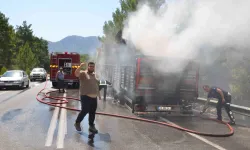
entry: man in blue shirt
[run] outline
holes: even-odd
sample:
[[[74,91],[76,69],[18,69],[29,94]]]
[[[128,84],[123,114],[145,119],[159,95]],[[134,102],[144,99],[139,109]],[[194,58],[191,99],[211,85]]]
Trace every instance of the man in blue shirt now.
[[[64,85],[64,74],[63,69],[61,66],[60,68],[56,75],[56,80],[58,83],[59,94],[60,92],[61,94],[61,90],[60,89],[64,90],[62,92],[64,93],[65,92]]]
[[[200,113],[204,113],[206,109],[207,105],[211,98],[217,98],[218,100],[217,107],[216,105],[217,111],[217,119],[221,121],[222,121],[222,114],[221,110],[224,105],[224,107],[230,119],[230,124],[235,124],[235,119],[233,114],[230,108],[231,98],[231,94],[229,92],[225,91],[220,88],[214,86],[212,87],[207,86],[209,85],[204,85],[203,87],[204,91],[208,92],[208,96],[207,97],[208,101],[204,107],[202,112]]]

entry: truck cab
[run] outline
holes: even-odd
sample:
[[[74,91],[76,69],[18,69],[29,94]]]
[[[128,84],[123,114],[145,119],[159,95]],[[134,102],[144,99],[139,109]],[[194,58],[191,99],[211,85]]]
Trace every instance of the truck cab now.
[[[193,60],[185,60],[182,58],[162,58],[158,59],[153,57],[142,57],[140,56],[136,58],[135,94],[132,98],[131,93],[130,96],[133,100],[131,104],[133,111],[154,111],[159,112],[164,111],[175,112],[180,111],[184,113],[192,113],[192,104],[194,100],[198,97],[198,88],[199,72],[199,68],[198,63]],[[171,68],[171,62],[182,62],[181,68]]]

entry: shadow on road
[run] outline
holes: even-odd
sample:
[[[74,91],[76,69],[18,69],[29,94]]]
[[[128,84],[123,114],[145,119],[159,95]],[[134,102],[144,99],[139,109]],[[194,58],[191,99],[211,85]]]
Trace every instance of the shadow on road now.
[[[89,146],[94,147],[98,149],[102,149],[101,148],[102,145],[98,145],[98,142],[103,142],[110,143],[111,141],[111,137],[109,133],[98,133],[96,134],[89,131],[88,130],[88,134],[83,132],[78,132],[75,134],[75,138],[76,138],[78,142],[82,142],[82,141],[88,144]]]

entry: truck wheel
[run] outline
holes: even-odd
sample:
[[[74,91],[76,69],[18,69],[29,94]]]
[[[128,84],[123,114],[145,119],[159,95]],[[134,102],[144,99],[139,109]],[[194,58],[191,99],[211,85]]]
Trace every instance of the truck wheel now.
[[[55,87],[57,86],[57,83],[56,82],[52,82],[52,86]]]
[[[135,110],[134,107],[135,107],[133,103],[131,104],[132,106],[132,112],[134,115]]]
[[[184,105],[180,107],[181,109],[181,113],[184,114],[193,114],[192,105]]]
[[[125,100],[122,96],[119,100],[119,101],[121,105],[125,105]]]

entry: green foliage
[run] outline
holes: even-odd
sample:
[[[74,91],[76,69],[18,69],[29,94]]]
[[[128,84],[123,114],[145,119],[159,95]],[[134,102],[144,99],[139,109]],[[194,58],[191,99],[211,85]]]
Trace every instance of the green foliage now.
[[[0,64],[7,67],[10,67],[11,63],[12,63],[10,58],[13,56],[15,45],[15,32],[12,26],[10,24],[9,26],[8,20],[9,20],[5,15],[0,12]]]
[[[2,67],[0,73],[0,75],[4,74],[7,70],[7,68],[6,67]]]
[[[130,12],[135,12],[137,9],[139,4],[147,3],[153,10],[157,10],[161,5],[165,3],[165,0],[120,0],[120,8],[116,8],[116,9],[112,14],[112,20],[106,21],[104,23],[103,30],[104,36],[98,38],[101,42],[106,43],[111,43],[115,41],[115,37],[117,33],[123,29],[124,25],[124,21],[127,19]]]
[[[230,88],[231,86],[232,93],[239,96],[243,96],[245,94],[243,93],[248,93],[250,89],[249,86],[250,88],[250,82],[249,84],[250,79],[250,75],[247,69],[248,68],[245,68],[241,66],[241,67],[234,68],[231,70],[231,74],[233,79],[233,83],[232,81]]]
[[[26,72],[28,75],[29,76],[31,72],[32,71],[28,68],[27,70],[26,68]]]
[[[30,70],[35,66],[43,67],[47,70],[49,70],[49,58],[48,45],[47,41],[41,38],[37,37],[33,34],[32,25],[27,23],[26,21],[23,21],[22,25],[18,26],[17,26],[15,30],[14,27],[9,24],[8,20],[9,20],[4,14],[0,12],[0,66],[4,66],[8,69],[19,69]]]
[[[88,54],[82,54],[80,57],[80,61],[82,62],[86,62],[89,61],[90,57]]]
[[[36,59],[34,59],[35,56],[30,47],[28,43],[26,43],[26,44],[20,47],[19,52],[17,56],[17,60],[19,68],[26,71],[26,70],[31,68],[35,66],[34,65],[36,64]]]
[[[247,59],[248,55],[248,52],[243,50],[237,49],[224,49],[226,50],[220,52],[216,62],[218,65],[220,64],[225,67],[227,68],[230,79],[229,83],[228,83],[232,93],[232,95],[239,98],[248,99],[249,95],[248,94],[250,90],[250,78],[249,59]]]

